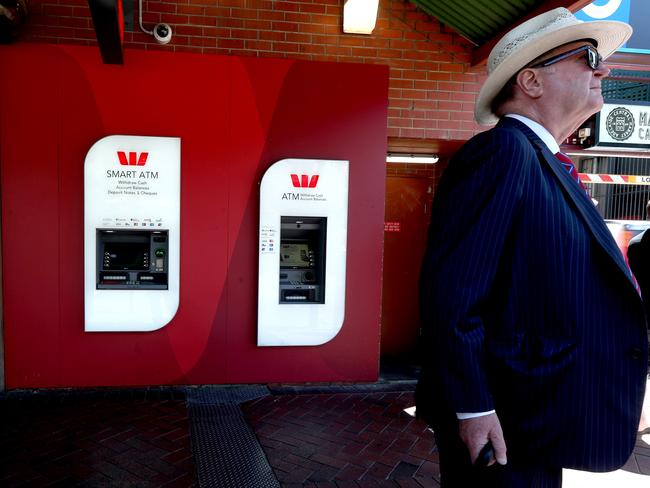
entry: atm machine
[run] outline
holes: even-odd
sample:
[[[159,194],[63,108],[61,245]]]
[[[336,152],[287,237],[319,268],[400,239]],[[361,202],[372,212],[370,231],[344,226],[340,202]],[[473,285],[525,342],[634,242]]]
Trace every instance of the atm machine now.
[[[323,344],[335,337],[343,325],[345,310],[346,259],[347,251],[348,161],[329,160],[284,159],[274,164],[266,171],[261,183],[259,252],[258,313],[258,346],[291,346]]]
[[[168,230],[129,230],[113,228],[114,229],[97,229],[96,244],[96,289],[101,290],[167,290],[169,277],[168,270],[168,242],[169,234]]]
[[[180,139],[163,137],[110,136],[97,141],[87,154],[84,171],[85,330],[94,332],[103,331],[150,331],[159,329],[171,321],[177,310],[179,302],[180,158]]]
[[[292,303],[325,303],[325,279],[326,235],[327,217],[281,216],[279,258],[279,303],[283,304]]]

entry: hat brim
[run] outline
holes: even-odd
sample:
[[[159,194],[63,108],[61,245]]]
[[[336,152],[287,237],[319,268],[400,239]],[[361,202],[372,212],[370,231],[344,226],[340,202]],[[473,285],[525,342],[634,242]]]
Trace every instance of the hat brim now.
[[[475,104],[475,118],[478,123],[484,125],[495,125],[498,121],[498,117],[492,112],[491,103],[512,76],[533,60],[545,53],[564,44],[585,39],[594,39],[597,43],[598,53],[605,59],[618,49],[632,35],[632,28],[626,23],[614,21],[593,21],[568,26],[549,33],[540,38],[530,42],[525,46],[515,51],[496,67],[486,80],[480,91]]]

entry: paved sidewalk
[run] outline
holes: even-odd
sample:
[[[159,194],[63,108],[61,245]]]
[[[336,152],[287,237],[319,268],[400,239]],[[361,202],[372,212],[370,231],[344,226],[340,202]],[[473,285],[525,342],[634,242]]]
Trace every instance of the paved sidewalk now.
[[[403,409],[413,404],[413,382],[393,382],[373,385],[306,386],[157,388],[116,390],[56,390],[5,392],[0,394],[0,487],[27,487],[155,487],[292,488],[437,487],[439,478],[438,455],[433,437],[423,424],[406,414]],[[623,470],[604,475],[565,470],[565,488],[632,487],[650,486],[650,437],[639,437],[635,453]]]
[[[3,488],[16,487],[160,487],[197,487],[188,428],[188,419],[184,393],[177,388],[139,390],[119,390],[8,392],[0,396],[0,484]]]
[[[419,421],[411,418],[402,410],[414,404],[412,391],[403,392],[379,393],[276,395],[259,399],[243,407],[282,486],[287,488],[308,487],[328,488],[341,487],[439,487],[438,455],[432,433]],[[650,434],[638,435],[635,452],[623,468],[611,473],[590,473],[568,470],[564,471],[564,488],[629,488],[650,486]]]
[[[413,392],[400,392],[275,395],[263,398],[245,405],[243,409],[254,430],[282,487],[377,487],[437,487],[439,479],[438,456],[433,436],[424,423],[413,418],[402,410],[413,405]]]

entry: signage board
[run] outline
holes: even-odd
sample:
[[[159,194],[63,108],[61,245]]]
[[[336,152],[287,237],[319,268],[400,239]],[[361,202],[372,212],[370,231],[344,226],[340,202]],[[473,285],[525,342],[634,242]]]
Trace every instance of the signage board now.
[[[169,323],[176,313],[179,303],[180,163],[181,138],[114,135],[102,138],[93,145],[86,156],[84,172],[85,328],[86,332],[150,331],[157,330]]]
[[[650,150],[650,105],[626,101],[622,103],[606,103],[596,117],[595,147],[602,148],[610,147],[617,150]]]
[[[619,21],[630,24],[634,30],[632,35],[625,45],[618,51],[635,53],[650,54],[650,31],[647,27],[650,23],[650,3],[646,0],[595,0],[575,14],[578,19],[584,21],[596,21],[600,20]]]
[[[324,344],[334,338],[342,328],[345,314],[347,237],[349,161],[335,160],[285,159],[275,163],[268,168],[261,182],[260,197],[258,314],[258,346],[311,346]]]

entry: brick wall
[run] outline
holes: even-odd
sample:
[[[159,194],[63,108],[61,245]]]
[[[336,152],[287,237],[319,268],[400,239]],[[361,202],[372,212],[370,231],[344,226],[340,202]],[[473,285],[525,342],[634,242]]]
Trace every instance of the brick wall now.
[[[405,0],[381,0],[377,26],[371,36],[342,34],[342,13],[344,0],[219,0],[143,1],[143,24],[149,29],[158,22],[170,23],[174,32],[172,42],[165,46],[158,45],[152,37],[141,32],[138,27],[137,0],[134,4],[134,31],[125,33],[125,47],[130,48],[245,56],[280,57],[325,61],[387,64],[390,68],[388,136],[395,138],[466,140],[481,129],[473,120],[473,107],[483,68],[470,68],[471,44]],[[87,0],[31,0],[28,22],[21,37],[21,41],[97,45]]]
[[[441,160],[437,163],[433,164],[420,164],[398,163],[386,163],[386,172],[387,176],[395,176],[421,178],[425,178],[430,180],[433,188],[436,188],[442,175],[448,164],[448,160]]]
[[[386,167],[387,171],[387,175],[394,176],[406,176],[432,178],[434,177],[436,168],[435,164],[420,164],[398,163],[387,163]]]

